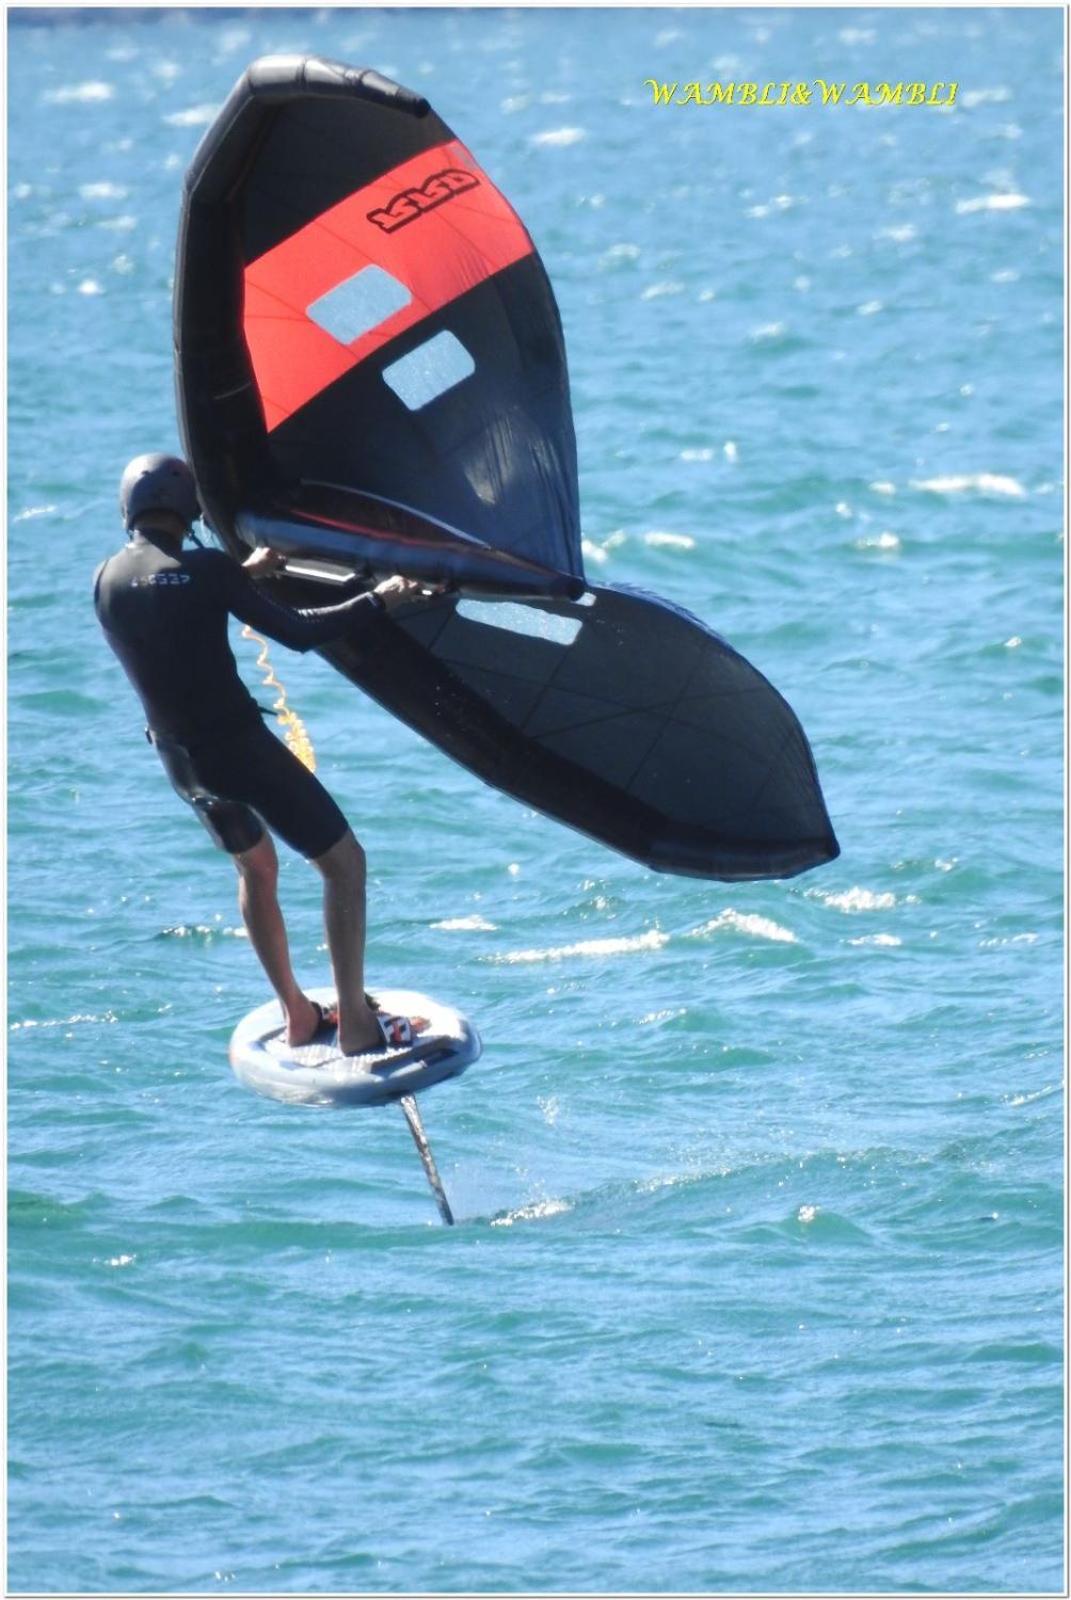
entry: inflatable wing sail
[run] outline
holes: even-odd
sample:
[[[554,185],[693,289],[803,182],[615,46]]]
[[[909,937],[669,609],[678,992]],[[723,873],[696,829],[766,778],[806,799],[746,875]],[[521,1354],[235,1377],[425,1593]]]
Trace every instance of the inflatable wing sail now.
[[[473,158],[423,100],[377,75],[309,58],[263,58],[244,74],[196,154],[186,180],[175,283],[179,402],[187,448],[210,521],[225,539],[269,536],[286,553],[318,554],[356,569],[398,570],[501,592],[582,593],[575,450],[561,326],[549,282],[524,225]]]
[[[509,794],[657,869],[728,880],[792,876],[838,854],[807,740],[788,704],[737,652],[690,615],[638,590],[586,585],[581,557],[575,444],[560,318],[545,270],[522,222],[473,157],[423,99],[377,74],[307,57],[257,60],[242,77],[196,153],[186,178],[174,296],[177,379],[181,431],[209,522],[236,557],[261,540],[290,556],[281,592],[295,604],[317,604],[392,571],[449,584],[449,593],[322,651],[340,671],[470,770]]]

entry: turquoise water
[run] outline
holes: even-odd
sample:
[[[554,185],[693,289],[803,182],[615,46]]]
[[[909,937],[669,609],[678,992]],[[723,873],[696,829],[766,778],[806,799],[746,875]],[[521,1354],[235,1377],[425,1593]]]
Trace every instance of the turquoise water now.
[[[9,1584],[42,1591],[1041,1591],[1062,1585],[1061,12],[1059,10],[224,12],[10,28]],[[246,1095],[225,1063],[230,1028],[266,994],[235,909],[230,869],[173,798],[91,614],[89,573],[121,536],[113,498],[122,463],[141,449],[175,446],[168,300],[180,178],[201,131],[245,62],[261,52],[304,48],[375,66],[423,90],[511,196],[536,236],[560,299],[570,355],[590,574],[653,588],[717,626],[790,697],[810,735],[844,854],[828,869],[785,884],[719,885],[655,876],[485,789],[311,658],[273,657],[372,862],[371,979],[439,994],[472,1014],[487,1043],[479,1066],[424,1098],[424,1118],[460,1225],[442,1229],[399,1111],[301,1113]],[[652,106],[646,79],[958,80],[954,108]],[[314,874],[289,857],[281,880],[299,969],[311,984],[327,974]]]

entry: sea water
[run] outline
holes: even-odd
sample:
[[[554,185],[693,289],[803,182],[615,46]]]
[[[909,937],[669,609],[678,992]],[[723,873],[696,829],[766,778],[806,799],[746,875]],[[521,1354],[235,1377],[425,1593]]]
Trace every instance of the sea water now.
[[[1059,10],[196,11],[12,15],[9,39],[10,1586],[45,1591],[1038,1591],[1062,1584],[1061,1347],[1062,19]],[[423,1100],[425,1122],[459,1226],[442,1228],[399,1110],[306,1113],[250,1097],[226,1067],[229,1030],[266,992],[234,904],[233,872],[170,791],[91,613],[90,572],[121,539],[114,488],[128,456],[175,446],[169,315],[179,184],[199,137],[248,60],[278,50],[316,52],[382,70],[425,93],[520,209],[553,278],[568,341],[589,575],[649,587],[713,624],[779,686],[808,729],[843,853],[832,866],[789,882],[727,885],[654,875],[480,785],[313,658],[272,657],[371,862],[370,978],[454,1002],[484,1033],[482,1062]],[[942,83],[937,104],[658,104],[647,81],[687,84]],[[281,881],[299,973],[312,985],[328,973],[315,874],[288,855]]]

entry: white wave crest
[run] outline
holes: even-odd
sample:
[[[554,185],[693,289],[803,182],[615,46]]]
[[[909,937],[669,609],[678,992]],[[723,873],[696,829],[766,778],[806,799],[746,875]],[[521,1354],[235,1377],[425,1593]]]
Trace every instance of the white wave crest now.
[[[101,1014],[75,1014],[67,1018],[38,1020],[30,1019],[14,1022],[9,1025],[9,1031],[13,1032],[27,1029],[64,1027],[89,1023],[102,1023],[113,1024],[118,1022],[118,1017],[112,1010]]]
[[[710,921],[690,931],[688,937],[701,937],[724,929],[754,937],[782,943],[798,943],[797,936],[789,929],[769,919],[756,914],[740,913],[732,908],[728,908]]]
[[[81,198],[89,200],[104,199],[120,199],[125,198],[128,192],[123,186],[107,181],[98,181],[80,185],[79,192]]]
[[[641,935],[614,937],[581,941],[572,945],[515,951],[495,955],[488,958],[492,963],[512,965],[562,960],[574,957],[598,957],[661,949],[669,940],[669,935],[656,929]]]
[[[1044,1086],[1040,1089],[1032,1092],[1024,1092],[1004,1097],[1005,1103],[1012,1107],[1019,1107],[1030,1104],[1062,1092],[1063,1086],[1062,1082]]]
[[[621,261],[633,262],[639,259],[641,255],[640,247],[632,243],[620,242],[613,245],[606,250],[601,259],[604,264],[614,264]]]
[[[666,1009],[645,1014],[638,1019],[637,1026],[645,1026],[654,1025],[687,1015],[686,1008]]]
[[[912,480],[911,485],[914,489],[943,494],[972,492],[1008,497],[1021,498],[1027,496],[1027,490],[1015,479],[1009,476],[989,473],[953,474],[922,480]]]
[[[211,124],[220,108],[214,104],[201,104],[165,115],[162,120],[170,126],[182,127],[207,126]]]
[[[957,201],[955,208],[956,214],[963,215],[986,211],[1006,211],[1026,207],[1031,203],[1028,197],[1018,192],[998,193]]]
[[[890,531],[886,530],[874,535],[865,536],[854,541],[854,548],[863,551],[877,550],[883,552],[899,551],[901,547],[901,541],[899,537]]]
[[[566,1213],[573,1209],[572,1203],[563,1199],[550,1199],[530,1203],[506,1214],[491,1219],[491,1226],[500,1227],[509,1227],[519,1222],[536,1221]]]
[[[65,86],[46,92],[43,97],[44,103],[56,105],[71,104],[85,104],[105,102],[113,98],[115,91],[113,85],[100,81],[89,81],[78,84]]]
[[[961,97],[961,102],[964,107],[973,108],[981,104],[990,103],[1004,103],[1011,99],[1011,91],[1005,86],[965,91]]]
[[[497,926],[478,914],[472,914],[468,916],[446,919],[430,924],[433,929],[444,931],[497,931]]]
[[[586,136],[586,130],[578,127],[564,127],[559,129],[545,131],[531,136],[529,143],[537,147],[563,148],[574,145],[582,141]]]
[[[650,547],[689,550],[695,548],[695,541],[692,537],[661,530],[653,530],[644,534],[644,543]]]
[[[830,893],[822,891],[810,891],[831,908],[849,913],[874,910],[886,910],[894,908],[897,903],[895,894],[891,892],[876,892],[855,885],[849,890],[837,893]]]

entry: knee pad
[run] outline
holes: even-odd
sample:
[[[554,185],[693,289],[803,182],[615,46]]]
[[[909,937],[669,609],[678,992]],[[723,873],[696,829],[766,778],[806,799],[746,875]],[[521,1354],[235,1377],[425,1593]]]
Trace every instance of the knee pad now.
[[[231,855],[241,854],[255,846],[264,835],[264,826],[257,814],[247,805],[201,792],[192,796],[191,802],[200,819],[218,846]]]

